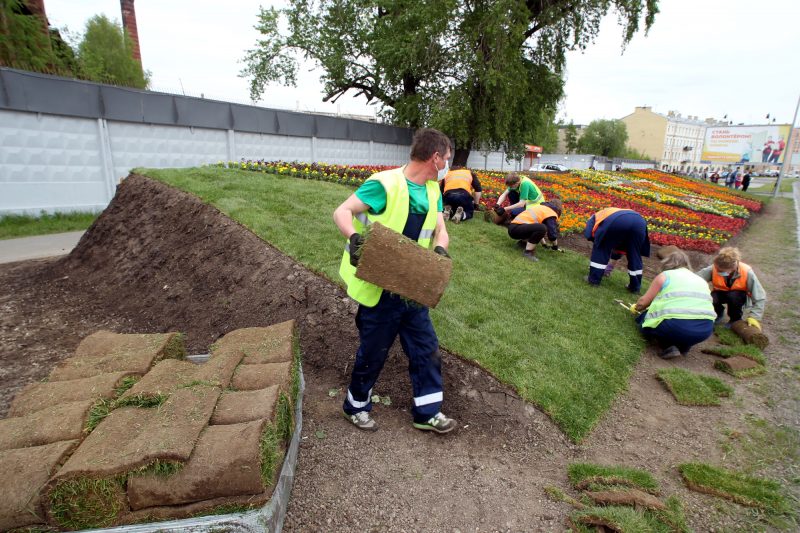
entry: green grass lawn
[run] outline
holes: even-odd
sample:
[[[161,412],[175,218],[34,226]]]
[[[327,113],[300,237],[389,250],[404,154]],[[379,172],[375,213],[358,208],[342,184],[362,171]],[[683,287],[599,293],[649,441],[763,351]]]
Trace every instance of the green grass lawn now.
[[[764,193],[772,192],[777,180],[776,178],[775,180],[763,185],[756,187],[749,187],[747,192],[749,193],[753,192]],[[793,184],[797,181],[797,178],[785,178],[781,182],[780,192],[792,192],[793,188]]]
[[[38,217],[23,215],[12,215],[0,216],[0,239],[5,239],[57,233],[84,230],[92,224],[99,214],[93,213],[77,212],[71,213],[43,214]]]
[[[448,225],[455,271],[445,296],[431,315],[443,348],[474,361],[549,414],[568,436],[577,442],[587,435],[626,385],[645,344],[630,315],[613,302],[613,298],[630,298],[625,289],[627,275],[617,272],[599,288],[588,287],[583,280],[588,271],[588,258],[574,253],[540,252],[541,261],[533,264],[521,258],[521,253],[504,229],[477,219],[461,225]],[[333,281],[342,285],[337,273],[345,242],[332,221],[332,210],[355,189],[335,184],[268,175],[256,172],[211,167],[191,169],[142,170],[138,172],[194,194],[242,224],[286,254]]]

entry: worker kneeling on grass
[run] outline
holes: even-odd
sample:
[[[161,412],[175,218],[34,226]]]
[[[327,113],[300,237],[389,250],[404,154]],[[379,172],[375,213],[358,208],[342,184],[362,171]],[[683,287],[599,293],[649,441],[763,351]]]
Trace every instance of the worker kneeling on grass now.
[[[506,224],[510,220],[524,211],[527,206],[541,204],[546,199],[538,186],[527,176],[521,176],[512,172],[507,175],[505,181],[507,188],[498,199],[494,208],[495,217],[494,222],[499,225]],[[505,208],[500,206],[507,198],[511,204]]]
[[[443,216],[445,220],[450,220],[456,224],[473,218],[474,210],[478,208],[482,192],[481,184],[476,175],[471,171],[463,167],[455,167],[447,173],[441,184],[443,193],[443,201],[444,207]]]
[[[545,247],[549,247],[544,241],[545,235],[552,244],[549,248],[559,252],[558,242],[559,234],[559,219],[562,213],[562,205],[560,200],[556,199],[537,205],[530,206],[512,220],[508,228],[508,233],[510,237],[525,243],[524,258],[533,261],[538,261],[536,254],[536,245],[540,243]]]
[[[646,293],[635,303],[630,306],[629,310],[638,316],[636,320],[644,336],[657,341],[662,347],[661,358],[670,359],[687,354],[691,347],[707,339],[713,332],[714,317],[716,316],[707,282],[699,276],[692,272],[688,256],[682,251],[678,250],[666,256],[662,261],[662,272],[655,277]]]
[[[629,280],[628,291],[636,294],[640,293],[643,270],[642,257],[650,257],[650,245],[647,228],[647,222],[640,214],[632,210],[609,207],[601,210],[590,217],[585,227],[584,236],[594,243],[590,257],[589,274],[585,281],[592,285],[600,285],[602,279],[613,253],[617,255],[620,251],[624,251],[627,257]]]
[[[720,324],[724,322],[725,305],[729,319],[729,324],[742,319],[745,310],[749,308],[749,315],[747,323],[761,330],[760,320],[762,319],[766,301],[766,294],[755,273],[750,266],[740,261],[740,251],[734,247],[725,247],[720,250],[711,265],[697,272],[699,276],[712,284],[711,294],[716,315],[715,323]]]
[[[438,183],[447,173],[452,144],[448,137],[434,129],[420,129],[413,137],[409,162],[402,167],[373,174],[361,187],[335,210],[333,218],[340,231],[348,240],[341,262],[339,273],[347,285],[347,294],[359,303],[356,319],[360,342],[343,408],[345,417],[359,429],[375,431],[378,427],[370,415],[372,391],[395,339],[399,334],[402,347],[409,360],[409,370],[413,391],[413,424],[416,429],[445,433],[455,428],[457,422],[441,413],[443,388],[438,340],[429,317],[428,308],[402,298],[355,276],[363,240],[362,233],[370,223],[377,222],[415,241],[426,248],[433,244],[435,252],[447,257],[448,236],[442,212],[442,200]]]

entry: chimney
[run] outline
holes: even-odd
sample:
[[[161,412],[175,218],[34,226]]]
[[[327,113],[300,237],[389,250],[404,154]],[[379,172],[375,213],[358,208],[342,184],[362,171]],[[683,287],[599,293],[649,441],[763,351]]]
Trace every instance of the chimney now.
[[[134,5],[134,0],[120,0],[121,6],[123,28],[129,36],[132,42],[133,47],[132,54],[133,58],[137,60],[141,63],[141,58],[136,19]]]

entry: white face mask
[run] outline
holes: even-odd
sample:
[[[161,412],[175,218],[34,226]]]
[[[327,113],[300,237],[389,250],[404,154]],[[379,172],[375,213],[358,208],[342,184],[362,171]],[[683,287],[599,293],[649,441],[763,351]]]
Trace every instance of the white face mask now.
[[[444,179],[449,170],[449,161],[445,159],[445,165],[441,170],[437,169],[437,180],[440,181]]]

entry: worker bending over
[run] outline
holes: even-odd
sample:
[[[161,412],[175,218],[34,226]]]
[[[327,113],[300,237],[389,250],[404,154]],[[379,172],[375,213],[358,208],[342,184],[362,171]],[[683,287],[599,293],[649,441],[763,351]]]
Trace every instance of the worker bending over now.
[[[642,257],[650,257],[650,245],[646,220],[634,210],[609,207],[601,210],[590,217],[585,227],[584,236],[593,243],[590,260],[588,284],[599,286],[612,255],[616,251],[624,251],[627,257],[629,279],[628,290],[636,295],[640,292],[643,269]]]
[[[545,199],[544,195],[536,184],[531,179],[526,176],[521,176],[513,172],[508,174],[505,180],[507,188],[498,199],[494,209],[496,224],[504,224],[524,211],[527,206],[541,204]],[[500,207],[509,198],[510,205],[506,207]]]
[[[472,171],[463,167],[455,167],[447,173],[441,184],[443,195],[444,210],[443,215],[444,219],[459,223],[463,220],[467,220],[473,218],[474,210],[478,208],[482,192],[480,181]]]

